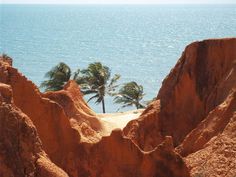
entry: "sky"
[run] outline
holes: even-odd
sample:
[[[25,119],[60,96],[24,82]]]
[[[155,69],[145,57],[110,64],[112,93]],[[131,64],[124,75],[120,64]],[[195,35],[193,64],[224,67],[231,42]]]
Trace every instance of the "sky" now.
[[[225,3],[231,4],[236,3],[236,0],[0,0],[0,3],[11,4],[227,4]]]

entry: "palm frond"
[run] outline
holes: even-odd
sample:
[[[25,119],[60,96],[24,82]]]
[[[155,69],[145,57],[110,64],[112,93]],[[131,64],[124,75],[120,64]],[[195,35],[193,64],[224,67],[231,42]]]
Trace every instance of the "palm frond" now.
[[[73,74],[73,80],[75,80],[76,81],[79,77],[80,71],[81,73],[80,69],[77,69]]]
[[[87,102],[90,102],[91,100],[96,98],[100,96],[97,94],[95,95],[90,98],[89,98]]]
[[[85,95],[92,94],[94,94],[98,92],[95,90],[85,90],[81,92]]]
[[[116,84],[118,80],[119,80],[121,76],[119,74],[115,74],[113,78],[111,80],[108,86],[107,87],[107,91],[108,95],[113,96],[115,96],[116,92],[115,94],[116,89],[119,87],[119,84]]]
[[[54,67],[49,71],[45,74],[45,77],[49,79],[47,80],[42,82],[40,86],[41,88],[45,88],[46,91],[50,91],[49,90],[53,91],[62,89],[66,82],[68,82],[71,76],[71,70],[67,64],[66,66],[66,64],[62,62],[60,63]]]
[[[116,95],[114,99],[114,102],[118,104],[124,104],[121,108],[133,105],[136,106],[137,110],[138,108],[142,108],[144,107],[140,102],[143,98],[144,94],[143,92],[143,88],[142,86],[137,84],[137,83],[133,81],[134,82],[130,82],[123,85],[123,87],[121,87],[119,91]]]

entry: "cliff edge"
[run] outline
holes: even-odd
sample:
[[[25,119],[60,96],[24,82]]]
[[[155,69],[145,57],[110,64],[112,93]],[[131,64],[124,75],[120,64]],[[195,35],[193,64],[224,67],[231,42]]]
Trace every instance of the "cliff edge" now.
[[[236,38],[231,38],[227,39],[211,39],[193,43],[187,46],[178,62],[165,79],[155,101],[151,104],[148,107],[139,118],[128,123],[124,130],[125,135],[137,144],[144,150],[150,150],[154,148],[163,141],[163,137],[168,136],[172,136],[176,151],[185,157],[192,176],[200,175],[205,176],[232,176],[235,172],[236,142],[234,137],[235,133],[234,129],[235,125],[235,113],[236,109],[235,104],[236,72]]]
[[[17,163],[33,163],[28,170],[31,175],[37,174],[39,176],[47,176],[48,172],[52,176],[94,177],[108,177],[112,176],[119,177],[140,177],[153,176],[188,177],[189,173],[188,169],[183,159],[174,149],[171,137],[165,137],[164,141],[151,151],[143,151],[134,143],[130,139],[123,137],[123,133],[120,129],[112,131],[110,135],[103,135],[103,123],[89,107],[84,101],[80,92],[79,86],[72,81],[68,82],[64,89],[56,92],[40,93],[39,89],[16,69],[11,66],[11,62],[6,61],[0,58],[0,82],[11,87],[12,93],[12,99],[16,108],[20,110],[31,122],[37,132],[34,136],[34,139],[38,139],[41,143],[41,147],[47,161],[45,169],[43,161],[39,158],[40,165],[39,171],[35,163],[34,156],[26,159],[18,158]],[[14,149],[1,159],[6,166],[0,168],[0,173],[6,176],[10,173],[6,168],[13,168],[13,172],[19,168],[7,162],[14,161],[12,154],[18,153],[18,149]],[[2,134],[1,142],[9,138],[14,138],[14,135],[24,133],[22,129],[18,130],[13,127],[8,127],[13,134]],[[0,117],[7,121],[11,118],[10,114],[11,110],[5,110],[7,111]],[[16,176],[22,176],[25,172],[25,166],[22,167],[23,172],[15,172]],[[24,144],[24,140],[20,139],[15,144]],[[27,144],[23,148],[30,148],[31,146]],[[6,146],[3,146],[3,151],[7,151]],[[3,88],[0,92],[0,95],[4,94]],[[1,121],[1,126],[4,126],[4,121]],[[31,138],[25,136],[25,141]],[[34,148],[28,153],[34,152]]]
[[[35,84],[34,84],[14,68],[10,59],[0,57],[0,165],[0,176],[47,176],[98,177],[147,177],[151,176],[160,177],[217,176],[227,176],[231,177],[236,174],[236,141],[235,137],[236,123],[236,38],[228,39],[211,39],[193,43],[187,46],[178,62],[165,79],[155,101],[146,108],[138,119],[130,121],[124,129],[115,129],[110,134],[105,133],[105,125],[101,118],[92,111],[83,99],[79,86],[73,81],[69,81],[61,91],[41,93]]]

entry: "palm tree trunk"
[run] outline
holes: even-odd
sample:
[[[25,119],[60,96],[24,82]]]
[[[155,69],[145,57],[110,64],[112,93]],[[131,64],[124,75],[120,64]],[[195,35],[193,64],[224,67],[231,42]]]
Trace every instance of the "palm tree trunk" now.
[[[105,101],[103,97],[102,101],[102,105],[103,113],[105,113]]]
[[[139,102],[137,100],[135,104],[136,109],[139,109]]]

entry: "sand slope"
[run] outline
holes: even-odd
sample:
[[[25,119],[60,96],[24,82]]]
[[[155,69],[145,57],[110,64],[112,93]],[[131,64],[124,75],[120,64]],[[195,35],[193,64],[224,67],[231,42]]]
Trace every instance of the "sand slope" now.
[[[118,129],[122,129],[126,126],[128,122],[135,119],[139,117],[144,110],[145,109],[137,109],[139,110],[134,110],[125,112],[109,113],[101,114],[97,114],[97,116],[101,121],[104,127],[104,136],[108,136],[113,131],[111,130]]]

